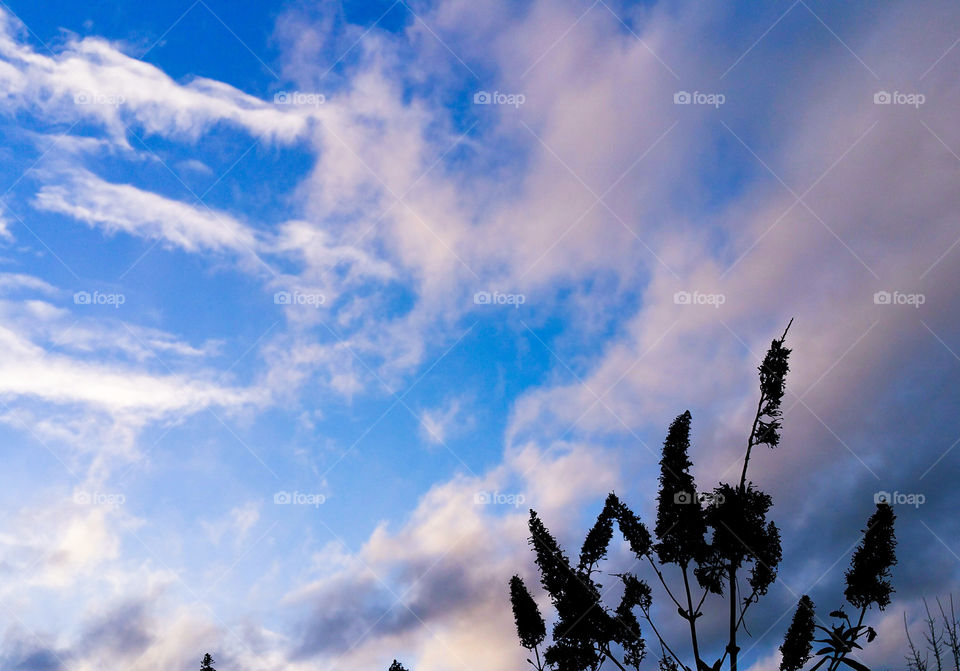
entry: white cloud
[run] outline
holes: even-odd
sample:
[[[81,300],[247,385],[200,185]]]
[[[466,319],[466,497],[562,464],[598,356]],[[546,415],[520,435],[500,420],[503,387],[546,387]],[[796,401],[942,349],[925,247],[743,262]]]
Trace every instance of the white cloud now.
[[[233,508],[225,518],[212,522],[201,521],[201,525],[205,530],[213,543],[219,544],[225,535],[228,535],[235,546],[239,547],[243,545],[251,529],[256,525],[260,518],[260,503],[255,500]]]
[[[100,226],[108,233],[123,232],[145,238],[161,240],[190,252],[227,250],[238,253],[251,253],[257,244],[254,232],[226,213],[218,212],[201,205],[190,205],[126,184],[114,184],[105,181],[85,170],[77,170],[67,175],[64,183],[42,186],[34,201],[34,206],[40,209],[64,214],[93,226]]]
[[[421,413],[420,419],[421,423],[421,434],[427,442],[435,444],[442,444],[446,442],[459,430],[463,429],[463,423],[468,420],[462,416],[460,399],[454,398],[437,408],[425,410]]]
[[[59,115],[92,119],[102,124],[110,133],[114,142],[122,146],[129,146],[126,139],[128,124],[135,124],[151,134],[175,135],[193,140],[214,123],[226,121],[244,128],[254,135],[281,142],[292,142],[306,129],[307,112],[298,107],[281,108],[246,94],[229,85],[203,78],[196,78],[186,84],[179,84],[155,66],[122,53],[117,46],[98,38],[70,39],[59,52],[48,56],[37,52],[20,40],[23,27],[5,11],[0,18],[0,78],[3,82],[7,105],[27,107],[52,117]]]
[[[841,443],[852,432],[870,464],[900,468],[902,456],[888,454],[848,419],[886,408],[876,392],[899,382],[896,367],[940,346],[909,312],[882,311],[870,299],[877,288],[911,287],[932,267],[924,292],[947,328],[956,309],[956,163],[944,145],[960,146],[952,121],[959,95],[949,67],[932,72],[939,92],[919,120],[873,107],[860,62],[804,52],[804,70],[784,70],[785,88],[754,86],[750,58],[740,66],[752,89],[728,80],[746,101],[723,118],[796,193],[817,184],[806,198],[814,217],[713,118],[682,117],[670,101],[678,83],[649,50],[663,55],[686,78],[713,68],[732,47],[716,43],[713,12],[635,10],[643,44],[599,5],[552,49],[583,8],[543,2],[505,26],[499,10],[451,1],[426,18],[428,24],[475,27],[474,47],[509,88],[523,91],[532,104],[519,111],[480,109],[493,131],[468,140],[477,171],[435,162],[458,138],[445,110],[395,84],[390,39],[372,32],[340,98],[324,107],[321,126],[204,79],[182,86],[98,40],[75,41],[53,59],[34,53],[4,34],[0,77],[18,105],[48,91],[65,102],[83,85],[100,95],[129,95],[122,105],[83,108],[121,138],[132,122],[152,132],[193,138],[218,119],[284,140],[307,137],[319,160],[298,191],[306,211],[265,237],[237,219],[78,171],[41,189],[36,204],[110,230],[157,239],[191,252],[257,250],[301,265],[274,280],[276,288],[311,287],[345,303],[328,318],[344,338],[327,339],[317,312],[288,311],[290,330],[263,346],[270,368],[265,387],[293,395],[314,374],[327,390],[350,396],[416,369],[435,345],[459,336],[472,291],[499,285],[542,297],[543,315],[553,311],[556,286],[576,289],[569,329],[605,329],[590,322],[617,311],[616,326],[594,345],[595,359],[571,362],[586,383],[552,382],[529,391],[514,405],[504,465],[485,478],[460,478],[433,487],[399,531],[378,527],[362,550],[363,563],[411,588],[410,605],[437,596],[414,579],[436,563],[437,586],[462,589],[426,620],[435,630],[403,626],[405,614],[346,659],[355,668],[407,647],[426,671],[448,667],[451,646],[480,667],[506,668],[518,659],[503,595],[503,577],[527,560],[521,511],[497,515],[472,503],[477,489],[509,488],[517,478],[533,506],[566,520],[576,516],[583,502],[625,482],[646,482],[655,468],[657,441],[638,447],[638,435],[659,437],[672,417],[692,405],[700,444],[697,469],[715,478],[739,453],[756,386],[754,358],[793,315],[796,351],[790,389],[801,393],[828,376],[808,399],[828,424],[799,407],[789,418],[790,443],[806,447],[757,457],[757,472],[780,492],[802,491],[823,468],[851,465],[842,475],[851,487],[867,476]],[[45,352],[34,332],[21,324],[0,330],[0,394],[88,408],[143,422],[202,407],[239,407],[265,400],[264,391],[219,386],[208,373],[157,375],[129,365]],[[855,47],[875,68],[900,72],[898,40],[924,33],[949,46],[949,20],[936,25],[917,14],[907,30],[900,15],[857,28]],[[690,169],[719,159],[715,131],[763,178],[743,177],[719,206],[704,175]],[[363,565],[343,561],[344,567],[296,596],[349,596],[353,586],[393,603]],[[386,316],[376,296],[348,296],[349,288],[393,282],[410,291],[413,306],[407,314]],[[721,309],[674,303],[677,290],[724,293]],[[445,437],[458,412],[442,409],[424,415],[433,436]],[[621,474],[597,444],[612,439],[630,455]],[[22,307],[38,320],[62,320],[62,311],[41,300]],[[158,333],[152,343],[192,357],[201,349]],[[293,53],[294,73],[307,83],[317,76],[315,61]],[[446,68],[425,57],[413,63],[422,75]],[[776,124],[749,116],[760,108],[783,114]],[[257,521],[242,508],[231,520],[239,530]],[[376,376],[357,361],[356,354],[376,356]],[[111,546],[92,521],[77,528]],[[516,154],[522,167],[499,167],[499,159]],[[364,625],[380,614],[350,611]],[[68,345],[81,350],[94,340],[77,337]],[[910,59],[921,72],[935,57]],[[566,362],[577,349],[563,346],[556,352]],[[798,493],[783,508],[808,506]],[[594,198],[622,178],[600,205]],[[12,278],[9,287],[43,288]],[[83,545],[69,561],[86,562]],[[49,418],[46,431],[65,430]],[[621,299],[636,289],[636,304]]]
[[[185,375],[152,375],[129,368],[115,365],[99,365],[76,360],[56,353],[48,353],[8,329],[0,328],[0,341],[7,355],[0,360],[0,397],[23,396],[39,398],[54,403],[80,403],[116,414],[144,412],[148,417],[158,418],[176,411],[220,405],[252,404],[263,396],[255,391],[225,388]]]

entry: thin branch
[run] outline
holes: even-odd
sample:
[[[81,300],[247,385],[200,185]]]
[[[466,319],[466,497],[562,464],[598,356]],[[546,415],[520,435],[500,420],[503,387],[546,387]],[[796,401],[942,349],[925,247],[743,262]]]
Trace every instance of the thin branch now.
[[[705,589],[703,594],[697,606],[696,612],[700,612],[705,600],[709,593],[709,589]]]
[[[755,444],[754,441],[758,424],[762,415],[762,410],[766,395],[761,392],[751,430],[747,444],[739,487],[740,490],[744,490],[747,471],[752,449]]]
[[[667,651],[680,666],[682,668],[690,671],[688,666],[679,658],[666,642],[657,629],[647,609],[641,608],[644,618],[648,623],[657,637],[661,647]]]
[[[903,615],[905,633],[908,643],[908,647],[911,656],[907,658],[908,668],[912,671],[927,671],[927,660],[920,657],[920,653],[912,639],[907,622],[906,611]]]
[[[696,622],[697,616],[693,609],[691,592],[690,588],[687,567],[686,563],[681,566],[682,571],[687,603],[687,612],[695,664],[696,669],[699,671],[701,664],[701,660],[698,641]]]
[[[675,598],[665,581],[663,574],[656,565],[649,553],[646,556],[651,566],[657,575],[666,592],[679,610],[683,610],[683,608],[679,601]]]
[[[756,444],[755,442],[757,427],[763,414],[762,410],[764,402],[766,399],[765,395],[762,391],[759,399],[756,413],[748,440],[741,477],[739,488],[743,490],[746,483],[746,475],[752,449]],[[789,329],[792,324],[793,319],[792,317],[778,342],[783,345]]]
[[[613,655],[608,646],[600,651],[609,659],[622,671],[628,671]]]
[[[750,605],[759,601],[759,595],[756,589],[754,589],[751,594],[746,600],[737,623],[738,630],[743,624],[744,618],[747,611]],[[743,628],[746,630],[746,627]]]

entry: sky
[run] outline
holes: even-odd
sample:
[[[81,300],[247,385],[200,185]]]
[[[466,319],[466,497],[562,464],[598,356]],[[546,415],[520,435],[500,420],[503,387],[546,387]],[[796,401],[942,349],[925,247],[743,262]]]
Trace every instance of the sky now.
[[[0,670],[193,669],[207,651],[227,670],[385,669],[395,657],[417,671],[521,668],[526,656],[513,631],[506,581],[516,572],[537,584],[525,526],[531,507],[572,551],[612,490],[653,526],[660,445],[674,416],[691,410],[694,472],[703,489],[736,478],[758,395],[757,365],[789,321],[792,354],[781,445],[751,459],[752,481],[772,495],[785,553],[778,580],[748,618],[740,668],[771,671],[796,601],[805,592],[826,612],[841,603],[844,571],[879,492],[895,493],[899,554],[892,605],[868,616],[880,635],[862,657],[875,668],[903,668],[904,620],[918,634],[924,601],[960,592],[959,492],[960,220],[960,6],[953,2],[621,2],[610,0],[307,2],[1,0],[0,22]],[[629,565],[627,549],[617,537],[610,566]],[[721,621],[703,625],[720,650]]]

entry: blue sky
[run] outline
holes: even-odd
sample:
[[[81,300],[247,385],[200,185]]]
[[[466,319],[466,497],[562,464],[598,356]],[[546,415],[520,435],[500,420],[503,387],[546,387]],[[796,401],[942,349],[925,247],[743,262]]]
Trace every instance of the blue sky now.
[[[0,507],[1,669],[92,669],[119,662],[132,669],[187,668],[206,649],[232,669],[383,668],[400,655],[415,669],[514,668],[524,660],[512,634],[505,582],[515,572],[534,575],[523,526],[532,505],[572,545],[613,488],[650,522],[659,446],[670,420],[687,407],[694,413],[694,467],[702,487],[730,477],[748,429],[759,357],[791,317],[793,357],[782,448],[757,458],[755,480],[774,496],[786,552],[780,581],[760,608],[744,663],[755,671],[776,668],[785,615],[801,591],[826,604],[838,601],[844,566],[878,490],[924,494],[924,506],[898,508],[902,549],[895,603],[877,617],[872,663],[897,668],[903,652],[902,617],[916,623],[922,598],[948,594],[957,582],[955,404],[959,367],[957,192],[960,12],[952,4],[770,3],[463,2],[87,3],[0,2],[0,261],[0,437],[4,446]],[[478,505],[481,492],[499,492],[522,505]]]

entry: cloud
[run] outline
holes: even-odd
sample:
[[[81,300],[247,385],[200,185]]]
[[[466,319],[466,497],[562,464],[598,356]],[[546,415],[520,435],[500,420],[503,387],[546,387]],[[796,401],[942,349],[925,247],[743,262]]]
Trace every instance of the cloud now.
[[[630,444],[632,476],[651,486],[663,430],[686,407],[694,409],[699,442],[697,473],[710,483],[737,465],[756,392],[755,368],[768,343],[795,316],[790,342],[795,349],[785,446],[772,455],[758,455],[754,476],[779,500],[777,516],[797,535],[793,547],[825,555],[823,570],[850,544],[872,504],[875,476],[898,479],[903,457],[895,444],[915,442],[918,418],[909,419],[910,431],[896,424],[910,414],[894,399],[905,368],[917,366],[918,386],[950,384],[954,363],[942,344],[956,341],[956,323],[922,313],[874,303],[875,291],[922,292],[941,316],[957,305],[947,289],[955,276],[956,190],[949,185],[958,168],[949,148],[960,144],[946,129],[958,92],[946,67],[934,72],[937,101],[925,106],[923,124],[912,111],[880,107],[872,102],[877,82],[860,62],[896,77],[903,69],[887,49],[906,35],[933,32],[944,49],[953,42],[934,17],[954,17],[945,5],[913,18],[908,31],[884,11],[850,30],[857,57],[831,49],[815,52],[797,43],[769,40],[722,84],[728,95],[724,114],[689,116],[671,100],[699,68],[717,78],[740,56],[737,47],[716,42],[734,19],[726,13],[626,13],[642,43],[603,8],[592,10],[566,35],[582,10],[538,3],[509,26],[492,19],[490,33],[475,39],[503,77],[500,90],[519,90],[536,103],[519,111],[497,110],[496,138],[523,158],[523,177],[483,204],[484,219],[473,216],[473,198],[489,195],[481,173],[453,197],[444,189],[463,175],[433,172],[411,192],[407,208],[398,206],[376,224],[394,264],[407,270],[421,301],[404,320],[407,327],[440,323],[467,310],[455,301],[458,291],[490,280],[531,293],[558,285],[579,287],[601,276],[613,278],[575,304],[578,323],[628,304],[612,336],[600,343],[601,354],[562,382],[531,389],[514,404],[507,445],[575,438]],[[382,130],[365,137],[360,129],[316,130],[326,154],[311,179],[310,207],[347,213],[362,196],[381,212],[412,182],[431,147],[412,103],[388,116],[381,102]],[[460,3],[444,3],[425,24],[488,26]],[[357,110],[394,97],[374,66],[367,89],[353,93]],[[822,485],[825,477],[859,493],[849,512],[823,517],[836,488]],[[555,349],[559,370],[580,368],[578,339],[564,333]],[[815,16],[798,6],[796,30],[834,40]],[[675,301],[682,291],[725,298],[719,308]],[[918,391],[919,414],[936,424],[937,394]],[[917,74],[936,61],[940,51],[932,47],[911,55]],[[753,75],[773,62],[784,64],[761,91]],[[732,171],[749,177],[728,192],[713,183]],[[830,532],[789,522],[796,515],[830,525]],[[872,422],[880,420],[897,439],[878,442]],[[839,568],[819,588],[837,594]],[[785,565],[785,574],[813,561],[800,558]],[[933,459],[917,450],[917,473]],[[907,529],[913,544],[927,544],[919,533]],[[682,74],[680,85],[658,57]],[[336,174],[328,167],[335,161],[349,166]],[[631,306],[628,286],[641,287]],[[370,48],[379,58],[389,43]]]
[[[9,273],[0,276],[0,290],[18,295],[0,300],[0,343],[4,343],[0,357],[0,420],[45,442],[69,445],[71,453],[94,456],[96,460],[131,457],[137,453],[136,436],[147,426],[158,421],[178,421],[206,409],[221,408],[229,411],[270,403],[270,390],[254,384],[245,388],[228,384],[208,363],[218,352],[220,343],[211,340],[195,346],[159,329],[126,324],[111,316],[105,319],[79,311],[73,312],[49,300],[66,302],[67,293],[31,275]],[[162,367],[156,366],[158,356],[162,356]]]
[[[48,56],[35,51],[19,39],[25,28],[5,11],[1,17],[0,52],[0,79],[4,85],[7,106],[28,107],[49,117],[77,116],[101,123],[117,145],[128,146],[126,137],[129,125],[136,125],[149,134],[176,135],[194,140],[205,130],[219,122],[234,124],[256,136],[279,142],[292,142],[305,130],[307,117],[300,107],[280,109],[224,83],[198,77],[185,84],[179,84],[155,66],[125,54],[115,45],[99,38],[69,39],[58,52]]]
[[[525,540],[527,509],[530,505],[543,513],[554,531],[565,539],[580,532],[562,515],[570,506],[605,495],[616,481],[616,467],[598,458],[597,447],[557,445],[550,451],[530,446],[515,458],[479,477],[462,476],[433,487],[419,502],[407,521],[394,531],[382,523],[354,556],[340,556],[337,568],[286,597],[289,605],[311,607],[293,654],[295,660],[322,658],[352,665],[377,666],[407,650],[418,667],[433,670],[469,660],[497,668],[522,661],[522,651],[515,644],[506,580],[514,573],[528,574],[532,564]],[[478,492],[522,493],[522,503],[506,505],[498,498],[484,504]],[[578,472],[581,477],[562,498],[555,495],[553,484]]]
[[[79,581],[92,576],[106,564],[119,556],[121,530],[134,528],[137,522],[116,505],[94,505],[95,493],[79,487],[70,499],[48,502],[40,506],[22,508],[14,518],[11,528],[16,533],[0,538],[4,571],[11,574],[21,592],[26,586],[61,590],[70,589]]]
[[[690,3],[677,8],[537,2],[518,10],[444,1],[396,35],[372,29],[338,74],[342,88],[319,112],[283,111],[222,84],[197,79],[184,86],[100,40],[73,40],[51,58],[23,46],[9,26],[0,43],[0,78],[14,109],[52,95],[51,115],[97,120],[118,145],[132,128],[192,140],[221,121],[285,142],[302,139],[317,159],[293,195],[298,210],[268,233],[233,215],[168,199],[136,185],[110,183],[83,168],[46,176],[34,204],[112,232],[158,240],[206,259],[223,252],[268,254],[283,268],[265,286],[323,294],[327,308],[286,306],[287,327],[257,350],[270,370],[250,388],[222,385],[214,371],[186,366],[162,375],[143,366],[144,347],[86,324],[66,340],[67,354],[44,347],[67,315],[47,300],[54,288],[24,275],[3,276],[3,290],[39,292],[45,299],[11,303],[0,336],[0,392],[5,400],[41,402],[27,418],[44,436],[83,432],[103,412],[129,431],[200,408],[264,406],[280,393],[298,401],[304,390],[353,398],[404,379],[467,332],[474,317],[515,326],[506,313],[478,312],[470,297],[479,289],[524,292],[523,332],[553,367],[512,398],[502,462],[482,477],[458,476],[430,488],[401,527],[377,526],[354,559],[338,556],[330,574],[292,588],[286,605],[302,616],[289,641],[252,627],[269,652],[245,663],[251,669],[289,656],[304,668],[322,655],[359,669],[407,652],[425,670],[449,668],[451,658],[498,670],[522,662],[505,603],[504,578],[530,565],[522,511],[475,504],[477,492],[520,492],[573,543],[588,504],[615,487],[649,519],[660,442],[670,419],[689,406],[694,414],[696,472],[701,483],[713,483],[738,465],[756,396],[758,356],[792,316],[792,360],[783,447],[756,455],[752,476],[776,498],[788,558],[767,602],[750,615],[771,623],[808,587],[819,604],[839,601],[841,572],[879,486],[950,492],[950,458],[925,474],[956,436],[949,391],[956,375],[957,209],[954,111],[960,98],[950,58],[917,79],[955,39],[956,9],[942,2],[908,16],[875,6],[863,22],[839,10],[820,19],[803,3],[755,49],[750,45],[776,18]],[[902,540],[914,555],[898,568],[898,607],[957,581],[952,556],[938,539],[956,537],[948,493],[922,511],[902,510]],[[119,549],[104,512],[66,520],[53,536],[79,539],[67,550],[45,537],[35,543],[61,550],[60,563],[39,572],[48,585],[116,558]],[[200,647],[224,632],[197,614],[178,612],[156,638],[123,637],[146,650],[143,664],[178,665],[186,645]],[[286,72],[306,89],[323,77],[316,57],[324,29],[287,16],[282,30],[304,37],[289,49]],[[455,61],[460,58],[501,90],[524,94],[521,108],[468,106],[479,83]],[[140,326],[134,339],[199,362],[212,348]],[[920,111],[873,105],[876,88],[929,87],[928,104]],[[722,87],[728,102],[721,110],[673,105],[678,88]],[[425,411],[426,439],[446,439],[461,410],[454,403]],[[245,533],[258,521],[254,510],[240,505],[211,534]],[[924,294],[923,309],[874,303],[877,290]],[[757,669],[773,665],[780,632],[774,627],[754,648]],[[885,615],[876,659],[897,655],[894,620]],[[49,664],[48,651],[16,647],[18,658]],[[122,94],[124,103],[73,105],[81,90],[102,102]],[[720,302],[677,301],[678,292],[724,299]],[[50,407],[79,406],[65,423]],[[839,44],[823,24],[837,25],[846,44]],[[433,29],[458,56],[437,45]]]
[[[39,209],[64,214],[93,226],[100,226],[108,233],[122,232],[149,239],[160,240],[189,252],[206,251],[250,254],[257,244],[254,232],[229,215],[203,206],[188,205],[130,185],[109,183],[85,170],[77,170],[66,176],[66,180],[56,185],[45,185],[37,194],[33,205]]]
[[[31,275],[20,273],[0,273],[0,292],[7,294],[15,292],[19,290],[31,290],[39,293],[52,294],[58,293],[57,289],[45,281],[37,277]]]
[[[101,655],[106,659],[124,658],[138,653],[151,645],[154,639],[153,629],[158,625],[149,615],[149,602],[131,599],[119,605],[87,624],[82,636],[82,644],[86,655],[93,653]]]
[[[60,671],[65,668],[64,663],[64,653],[37,643],[35,637],[23,632],[8,631],[4,638],[4,652],[0,660],[2,668],[14,671],[25,671],[29,669],[39,671]]]
[[[243,505],[232,508],[226,518],[213,522],[201,522],[201,526],[205,529],[212,542],[219,545],[224,536],[228,535],[235,545],[239,547],[243,545],[250,531],[258,522],[260,518],[260,502],[249,502]]]
[[[462,424],[465,420],[461,415],[461,400],[454,398],[437,408],[423,411],[420,417],[422,437],[428,442],[434,444],[444,444],[458,430],[463,428]]]
[[[233,405],[255,402],[261,392],[225,388],[181,374],[152,375],[121,366],[95,365],[48,353],[7,329],[0,329],[0,340],[9,355],[0,361],[0,395],[36,397],[55,403],[81,403],[97,409],[118,413],[142,411],[155,418],[193,407],[203,408],[215,405]]]

